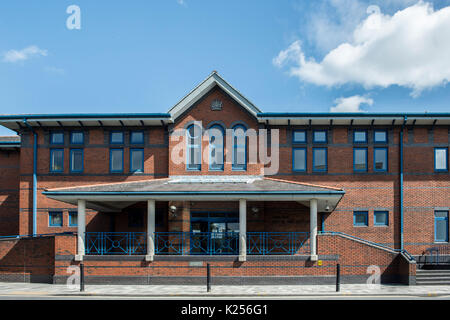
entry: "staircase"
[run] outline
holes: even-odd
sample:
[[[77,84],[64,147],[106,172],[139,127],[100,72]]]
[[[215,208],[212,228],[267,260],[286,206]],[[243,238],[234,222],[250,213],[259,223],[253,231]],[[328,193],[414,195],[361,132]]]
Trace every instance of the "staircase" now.
[[[416,273],[416,285],[450,285],[450,265],[448,268],[444,268],[422,269],[417,268]]]

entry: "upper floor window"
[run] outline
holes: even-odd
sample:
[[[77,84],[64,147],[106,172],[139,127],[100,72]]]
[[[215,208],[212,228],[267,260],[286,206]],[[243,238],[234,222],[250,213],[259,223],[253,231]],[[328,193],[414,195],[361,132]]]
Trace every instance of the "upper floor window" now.
[[[83,149],[71,149],[70,152],[70,171],[73,172],[83,172]]]
[[[50,152],[50,171],[53,172],[63,172],[64,170],[64,149],[51,149]]]
[[[367,171],[367,148],[354,148],[354,171]]]
[[[83,144],[84,142],[84,133],[81,131],[72,131],[70,135],[70,143],[73,144]]]
[[[313,142],[316,143],[327,143],[327,130],[314,130],[313,135]]]
[[[142,131],[132,131],[130,135],[130,143],[133,144],[143,144],[144,142],[144,132]]]
[[[367,143],[367,131],[365,130],[355,130],[353,133],[353,139],[354,143]]]
[[[322,172],[328,171],[327,170],[327,149],[325,148],[313,148],[313,171]]]
[[[130,172],[143,172],[144,170],[144,149],[130,149]]]
[[[293,133],[292,139],[293,143],[306,143],[307,141],[307,135],[305,130],[294,130]]]
[[[113,172],[123,172],[123,164],[124,150],[122,149],[110,149],[110,171]]]
[[[246,148],[247,150],[246,143],[247,139],[246,138],[246,128],[241,125],[236,125],[233,129],[233,155],[232,170],[246,170]]]
[[[435,148],[434,151],[434,167],[435,171],[440,172],[447,172],[448,170],[448,148]]]
[[[202,134],[202,130],[200,126],[192,124],[187,129],[187,170],[201,170],[201,150]]]
[[[388,142],[388,138],[387,131],[385,130],[375,130],[374,133],[374,143],[386,143]]]
[[[306,148],[293,148],[293,171],[296,171],[303,172],[307,170],[307,152]]]
[[[386,148],[374,148],[374,171],[387,171],[388,167],[388,149]]]
[[[209,161],[210,161],[209,168],[211,170],[224,170],[224,131],[220,125],[214,125],[208,130],[209,140],[209,154],[210,152]]]
[[[120,131],[112,131],[110,134],[110,143],[113,144],[123,144],[124,142],[124,133]]]
[[[51,132],[50,135],[50,144],[64,144],[64,133],[62,132]]]

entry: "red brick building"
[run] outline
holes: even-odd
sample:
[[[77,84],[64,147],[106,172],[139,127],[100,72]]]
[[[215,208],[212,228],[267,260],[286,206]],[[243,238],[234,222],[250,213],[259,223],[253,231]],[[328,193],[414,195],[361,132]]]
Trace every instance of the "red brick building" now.
[[[414,283],[417,261],[436,250],[444,254],[448,243],[450,196],[449,158],[450,114],[288,113],[264,113],[214,72],[165,114],[92,114],[10,115],[0,116],[0,124],[17,132],[17,137],[0,138],[1,199],[0,203],[0,279],[12,281],[25,275],[26,281],[62,282],[68,278],[67,267],[83,262],[87,269],[87,281],[137,283],[178,283],[202,281],[205,263],[211,263],[217,283],[327,282],[334,276],[336,263],[341,264],[343,280],[351,282],[367,281],[367,268],[373,265],[380,267],[382,281]]]

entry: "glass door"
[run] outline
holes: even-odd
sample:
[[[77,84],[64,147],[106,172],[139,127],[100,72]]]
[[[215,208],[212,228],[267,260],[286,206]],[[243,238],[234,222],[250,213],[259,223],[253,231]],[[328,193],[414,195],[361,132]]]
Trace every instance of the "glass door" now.
[[[214,254],[218,255],[235,254],[238,252],[239,228],[238,217],[236,213],[220,213],[216,212],[212,213],[201,213],[193,212],[191,215],[191,254]]]

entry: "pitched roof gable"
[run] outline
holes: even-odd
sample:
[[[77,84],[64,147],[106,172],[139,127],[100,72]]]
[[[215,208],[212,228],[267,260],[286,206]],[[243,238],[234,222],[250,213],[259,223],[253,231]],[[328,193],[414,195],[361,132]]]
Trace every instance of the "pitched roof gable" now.
[[[241,106],[245,109],[252,115],[256,118],[257,114],[261,112],[259,108],[258,108],[237,90],[227,82],[214,70],[209,76],[184,97],[167,112],[171,114],[173,121],[180,116],[193,105],[213,88],[213,87],[218,86],[232,98]]]

